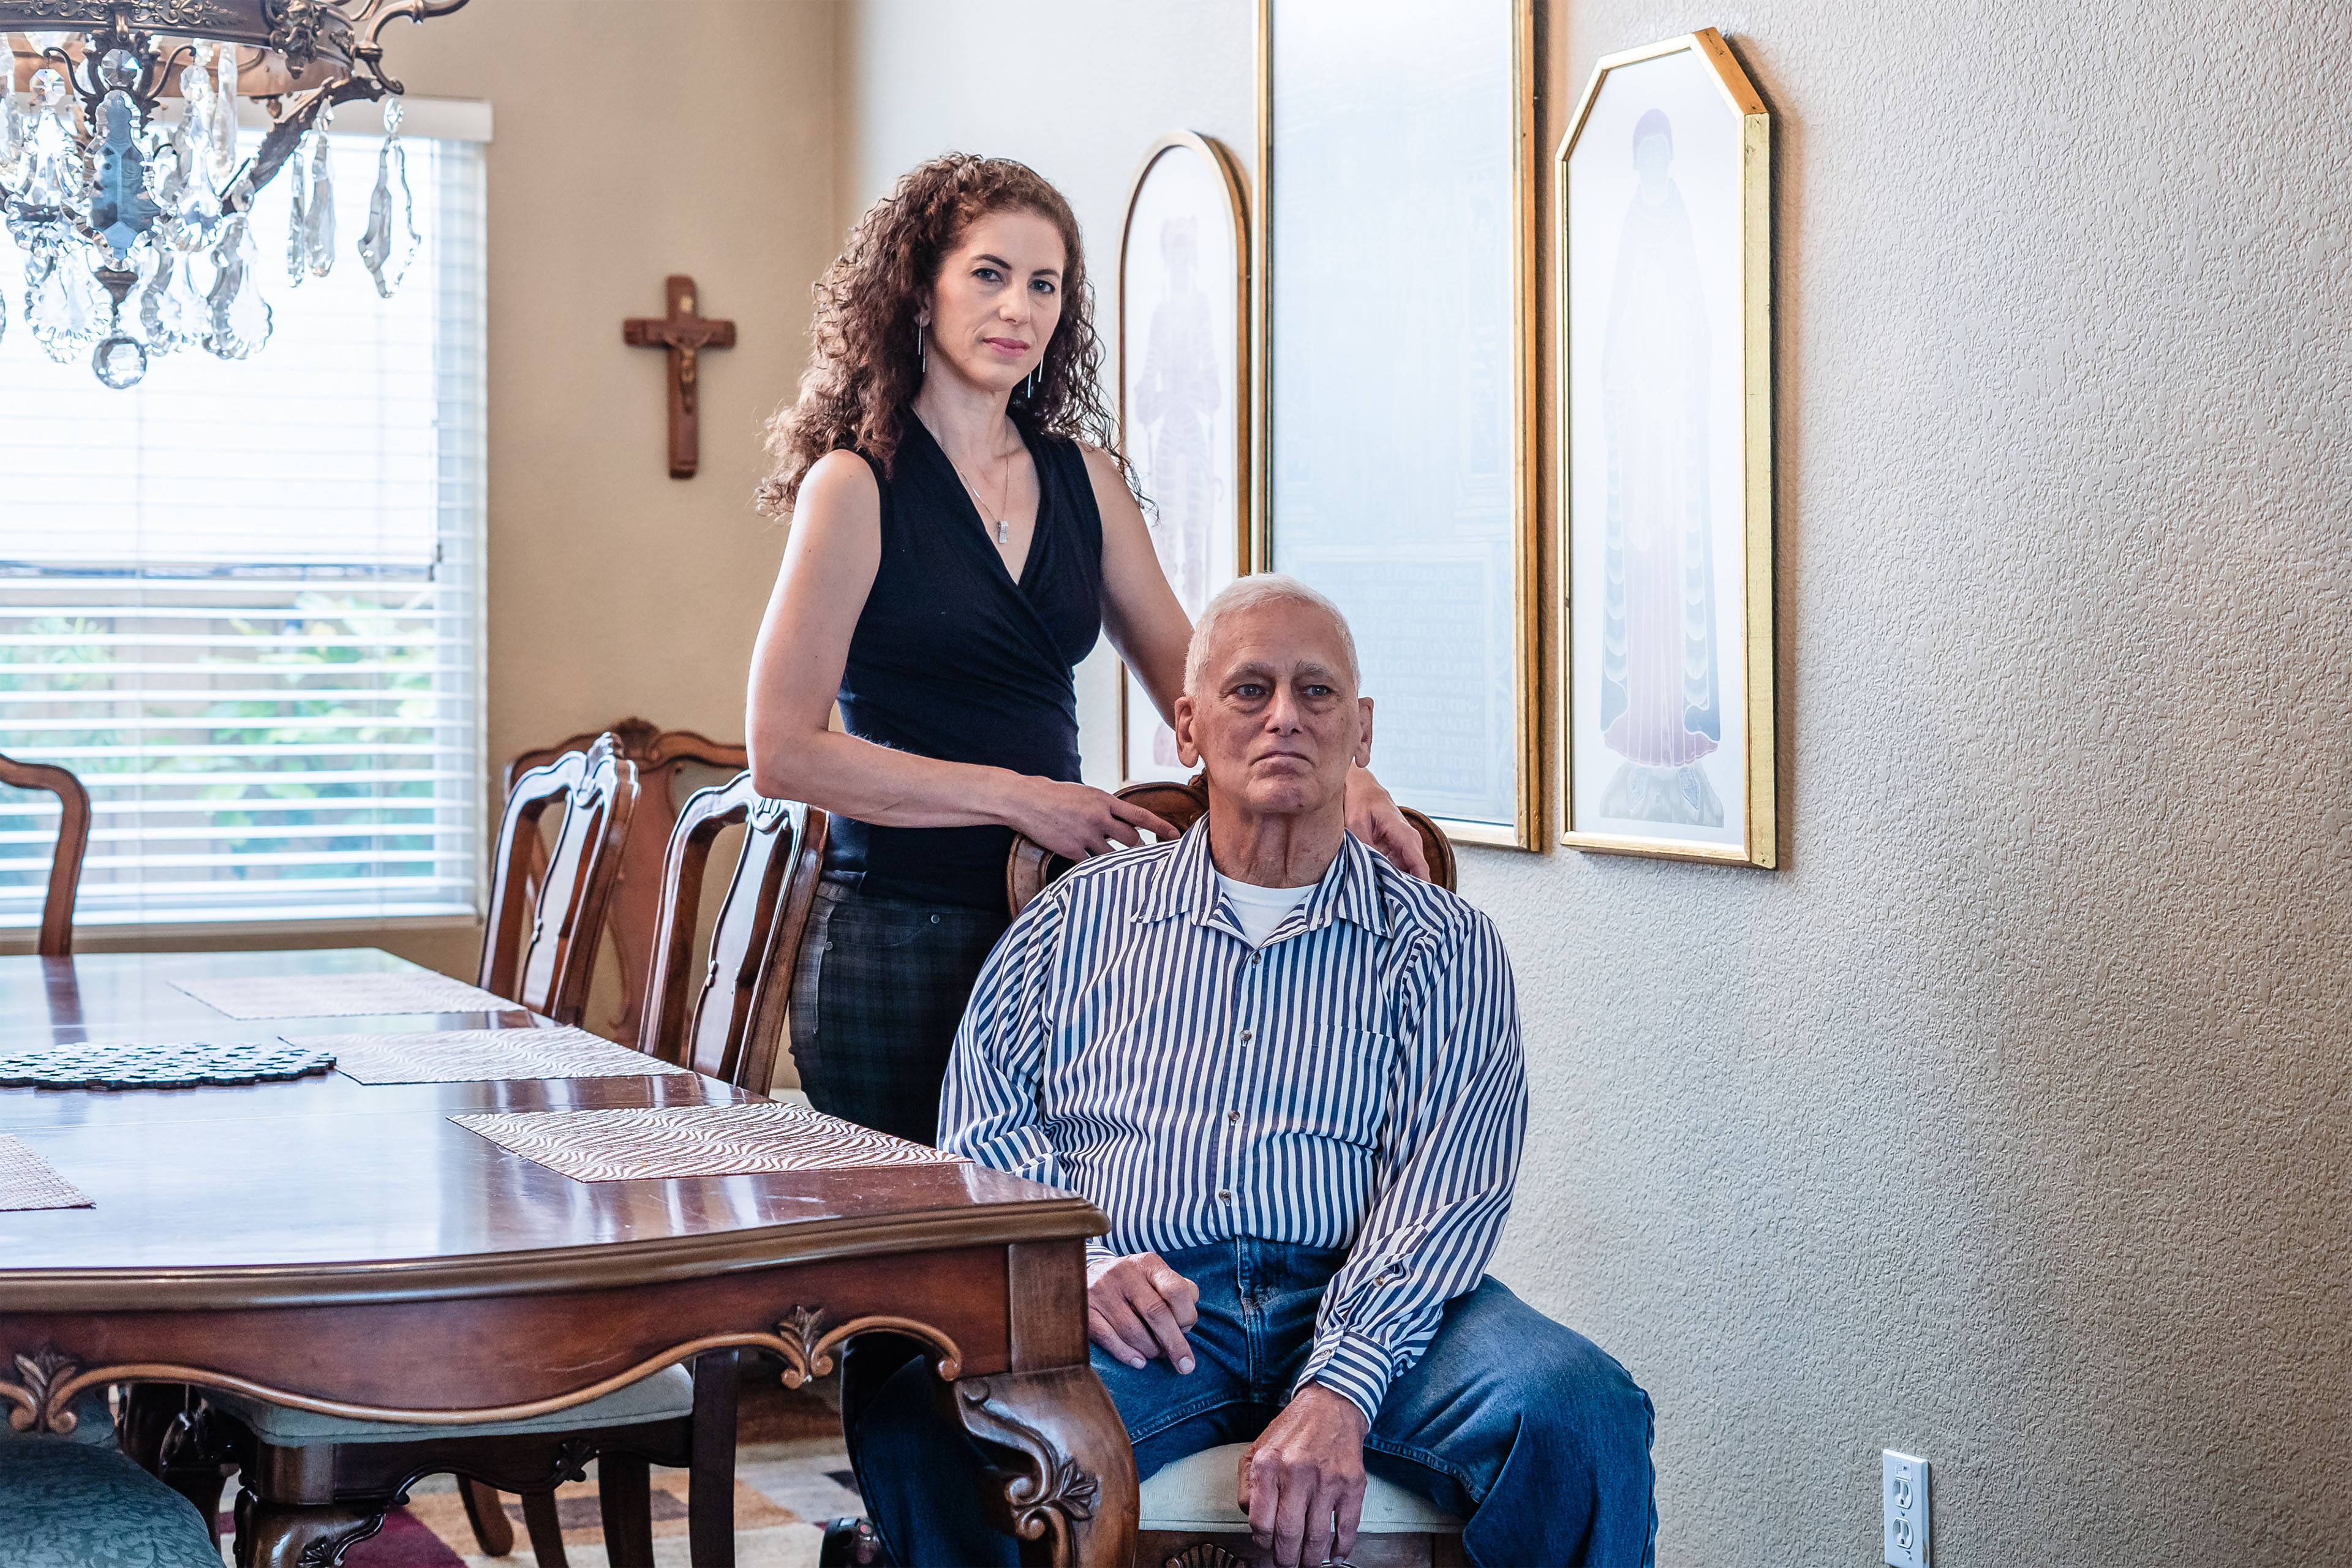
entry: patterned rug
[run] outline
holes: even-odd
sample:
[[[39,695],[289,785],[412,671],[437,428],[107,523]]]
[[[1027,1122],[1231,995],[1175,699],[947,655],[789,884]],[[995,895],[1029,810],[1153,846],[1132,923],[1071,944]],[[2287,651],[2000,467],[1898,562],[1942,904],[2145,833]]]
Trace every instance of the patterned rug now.
[[[796,1392],[747,1383],[740,1415],[735,1505],[738,1568],[815,1568],[823,1522],[863,1511],[825,1386]],[[407,1507],[394,1512],[381,1534],[351,1549],[344,1568],[538,1568],[517,1498],[505,1499],[516,1535],[513,1553],[495,1558],[481,1554],[453,1481],[437,1476],[417,1486]],[[609,1568],[593,1467],[587,1483],[563,1486],[555,1494],[570,1568]],[[688,1568],[686,1471],[656,1468],[652,1472],[653,1537],[657,1568]]]

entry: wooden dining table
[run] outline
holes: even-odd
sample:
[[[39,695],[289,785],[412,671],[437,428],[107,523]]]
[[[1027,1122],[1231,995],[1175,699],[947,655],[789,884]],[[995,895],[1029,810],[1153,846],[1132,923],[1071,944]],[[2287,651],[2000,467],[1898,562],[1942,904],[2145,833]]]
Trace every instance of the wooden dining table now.
[[[1083,1244],[1107,1222],[1085,1198],[968,1163],[588,1183],[517,1155],[449,1120],[466,1112],[738,1103],[758,1097],[697,1074],[373,1086],[334,1073],[289,1081],[176,1089],[0,1089],[0,1125],[93,1201],[89,1207],[0,1212],[0,1407],[18,1429],[64,1430],[83,1391],[111,1384],[183,1384],[345,1417],[441,1426],[512,1420],[570,1407],[706,1352],[762,1350],[782,1359],[788,1383],[824,1374],[851,1337],[889,1331],[925,1342],[940,1381],[941,1400],[995,1464],[982,1506],[1031,1561],[1126,1568],[1133,1548],[1138,1489],[1117,1410],[1087,1363]],[[0,958],[0,1051],[78,1043],[271,1040],[285,1036],[541,1026],[528,1012],[235,1020],[175,988],[173,982],[217,976],[308,976],[414,968],[374,949]],[[296,1561],[300,1544],[289,1539],[254,1560]]]

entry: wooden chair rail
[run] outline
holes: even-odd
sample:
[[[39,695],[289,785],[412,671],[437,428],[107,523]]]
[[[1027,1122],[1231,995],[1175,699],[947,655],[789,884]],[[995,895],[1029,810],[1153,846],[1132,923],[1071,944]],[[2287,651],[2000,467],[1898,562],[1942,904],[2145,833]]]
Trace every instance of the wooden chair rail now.
[[[665,853],[681,809],[677,795],[680,773],[693,766],[736,773],[749,767],[747,748],[687,730],[663,730],[640,718],[631,716],[602,732],[613,740],[620,755],[635,764],[641,786],[635,826],[625,850],[606,925],[615,952],[622,990],[621,1009],[612,1019],[598,1019],[598,1032],[626,1042],[642,1037],[648,984],[657,951],[656,944],[662,910]],[[552,745],[523,751],[507,764],[501,784],[509,795],[522,774],[574,751],[585,751],[601,737],[583,732]],[[529,885],[535,888],[545,865],[543,848],[535,841],[529,845]]]
[[[639,791],[636,767],[619,754],[617,742],[610,735],[520,776],[512,784],[499,835],[478,984],[563,1024],[580,1023]],[[540,819],[559,805],[564,813],[538,888],[530,886],[530,864],[541,843]]]
[[[698,792],[680,811],[667,846],[639,1047],[649,1055],[764,1094],[772,1081],[793,970],[821,868],[826,822],[824,812],[800,803],[768,800],[755,794],[747,771],[725,784]],[[745,827],[743,846],[709,937],[707,961],[698,971],[693,963],[697,921],[710,850],[722,829],[736,824]]]
[[[70,955],[73,916],[79,879],[90,833],[92,807],[87,789],[71,771],[56,765],[27,763],[0,755],[0,785],[47,791],[58,796],[61,815],[36,949],[41,957],[65,957]]]
[[[1160,781],[1127,784],[1115,793],[1119,799],[1136,804],[1163,818],[1181,832],[1187,831],[1209,808],[1203,774],[1198,773],[1183,784]],[[1006,867],[1006,889],[1009,910],[1015,917],[1047,886],[1069,869],[1074,863],[1017,834]],[[1431,818],[1412,807],[1401,807],[1403,816],[1417,829],[1433,882],[1452,892],[1456,887],[1456,860],[1452,844]]]

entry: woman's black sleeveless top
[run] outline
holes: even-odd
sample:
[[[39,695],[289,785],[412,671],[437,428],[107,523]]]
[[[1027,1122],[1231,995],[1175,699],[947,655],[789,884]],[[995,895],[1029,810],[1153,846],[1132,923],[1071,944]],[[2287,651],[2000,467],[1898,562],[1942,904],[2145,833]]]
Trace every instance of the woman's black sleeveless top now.
[[[1074,442],[1023,431],[1042,492],[1034,540],[1016,584],[954,467],[911,412],[890,473],[869,458],[880,493],[880,564],[850,644],[838,697],[844,725],[855,736],[915,754],[1067,781],[1080,778],[1073,669],[1093,647],[1100,632],[1102,525],[1082,455]],[[826,871],[855,878],[864,893],[1003,911],[1012,829],[999,825],[920,829],[878,826],[837,816],[832,819]]]

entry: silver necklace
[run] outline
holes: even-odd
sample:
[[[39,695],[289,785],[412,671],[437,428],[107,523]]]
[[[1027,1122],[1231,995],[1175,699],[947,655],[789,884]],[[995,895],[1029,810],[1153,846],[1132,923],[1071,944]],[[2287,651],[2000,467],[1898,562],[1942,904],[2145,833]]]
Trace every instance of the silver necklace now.
[[[950,464],[968,490],[984,520],[991,510],[981,492],[959,465],[950,460]],[[1000,515],[995,522],[995,542],[1000,545],[1009,542],[1009,520]],[[1007,501],[1009,500],[1009,481],[1005,487]],[[1003,508],[993,509],[1001,513]]]

